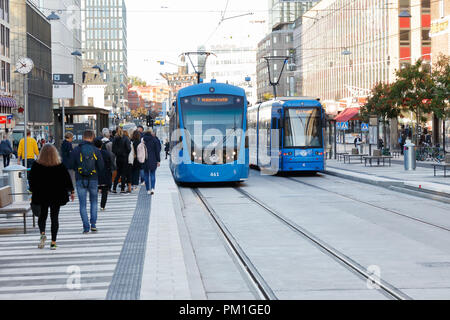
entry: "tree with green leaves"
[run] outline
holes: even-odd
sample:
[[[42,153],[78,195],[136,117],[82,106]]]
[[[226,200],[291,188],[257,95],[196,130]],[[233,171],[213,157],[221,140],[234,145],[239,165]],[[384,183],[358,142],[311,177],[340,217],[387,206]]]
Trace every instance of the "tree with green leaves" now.
[[[430,107],[438,119],[445,119],[450,117],[450,56],[448,56],[441,54],[433,65],[432,78],[433,85],[430,89],[432,97],[431,103]]]
[[[425,68],[421,59],[419,59],[415,64],[409,65],[396,71],[397,81],[391,85],[391,94],[394,104],[398,105],[405,111],[409,111],[415,114],[416,118],[416,125],[415,132],[417,146],[419,143],[418,127],[421,122],[427,121],[424,115],[433,112],[432,103],[432,89],[434,85],[430,72]]]
[[[147,85],[146,81],[145,81],[140,78],[136,76],[131,76],[129,79],[130,84],[133,86],[145,86],[143,87],[147,86]]]
[[[401,111],[396,102],[393,98],[392,93],[392,89],[393,85],[381,82],[376,84],[372,90],[367,102],[364,106],[361,107],[360,113],[363,121],[368,122],[371,117],[375,116],[383,122],[383,127],[385,131],[386,125],[390,119],[396,118],[400,115]],[[387,146],[386,134],[384,134],[384,145]]]

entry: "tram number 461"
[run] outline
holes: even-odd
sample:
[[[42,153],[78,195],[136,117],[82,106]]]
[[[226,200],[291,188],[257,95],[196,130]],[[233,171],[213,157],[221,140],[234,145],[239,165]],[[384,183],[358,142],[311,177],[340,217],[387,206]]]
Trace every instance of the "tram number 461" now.
[[[218,172],[213,172],[209,175],[212,177],[219,177],[220,175],[220,173]]]

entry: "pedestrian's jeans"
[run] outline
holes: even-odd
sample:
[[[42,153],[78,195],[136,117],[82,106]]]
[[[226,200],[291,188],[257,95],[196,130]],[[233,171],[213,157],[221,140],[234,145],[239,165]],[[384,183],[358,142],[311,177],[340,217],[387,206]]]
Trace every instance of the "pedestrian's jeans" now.
[[[80,206],[80,213],[83,224],[83,232],[89,232],[91,228],[96,228],[97,217],[98,203],[98,180],[77,180],[76,182],[77,192],[79,200]],[[88,219],[87,210],[87,195],[89,192],[90,208],[90,220]]]
[[[144,178],[147,192],[148,191],[150,191],[150,189],[155,189],[156,181],[156,170],[144,170]],[[151,187],[150,185],[151,182]]]

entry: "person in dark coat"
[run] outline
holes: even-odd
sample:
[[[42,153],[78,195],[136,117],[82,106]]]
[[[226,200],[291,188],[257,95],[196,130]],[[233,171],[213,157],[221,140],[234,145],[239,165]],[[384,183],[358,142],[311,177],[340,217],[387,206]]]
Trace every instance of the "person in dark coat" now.
[[[65,134],[65,139],[61,145],[61,149],[62,163],[67,167],[65,168],[70,169],[71,153],[73,150],[73,144],[72,146],[73,139],[73,135],[70,131]]]
[[[121,193],[126,193],[125,188],[127,181],[127,174],[128,158],[131,151],[131,143],[129,139],[125,136],[121,127],[120,126],[117,130],[115,138],[113,143],[112,150],[116,157],[117,174],[114,180],[113,193],[117,193],[117,187],[120,177],[121,181]]]
[[[170,144],[168,140],[167,139],[164,145],[165,147],[164,151],[165,149],[165,159],[167,160],[169,154],[170,148]]]
[[[161,145],[158,138],[154,137],[151,129],[144,134],[144,140],[147,150],[148,155],[147,160],[143,165],[145,182],[147,193],[153,195],[155,191],[156,179],[156,169],[160,166],[161,158],[160,160]]]
[[[103,171],[98,173],[98,185],[102,195],[101,199],[100,207],[103,212],[105,210],[108,196],[108,193],[111,188],[112,182],[112,161],[111,156],[109,151],[102,149],[103,145],[102,140],[97,138],[94,142],[95,147],[97,147],[100,151],[103,159],[104,165]]]
[[[5,135],[4,137],[0,144],[0,155],[4,156],[3,157],[3,160],[4,168],[8,167],[10,163],[11,154],[13,153],[13,149],[11,145],[11,143],[7,138]]]
[[[66,205],[69,201],[69,193],[72,201],[74,201],[74,188],[71,178],[67,169],[61,162],[57,149],[52,144],[45,144],[42,148],[41,152],[37,161],[33,163],[29,176],[30,186],[30,190],[32,193],[32,204],[40,206],[40,212],[38,222],[41,236],[38,248],[43,249],[45,245],[46,238],[46,223],[48,215],[50,209],[52,239],[50,249],[55,251],[57,247],[56,243],[59,226],[59,215],[60,207]]]
[[[141,142],[141,134],[139,130],[137,130],[133,132],[132,139],[132,147],[136,156],[132,167],[132,185],[135,190],[139,185],[139,178],[141,177],[143,181],[145,181],[143,177],[142,165],[139,162],[137,158],[137,150],[138,146]]]

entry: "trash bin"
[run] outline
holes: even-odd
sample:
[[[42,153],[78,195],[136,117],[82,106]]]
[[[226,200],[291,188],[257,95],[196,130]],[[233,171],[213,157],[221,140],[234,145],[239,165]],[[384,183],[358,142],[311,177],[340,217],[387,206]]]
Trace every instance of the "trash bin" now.
[[[405,170],[407,171],[411,171],[416,170],[416,149],[414,144],[410,142],[409,142],[404,145],[404,162]]]
[[[19,165],[11,165],[3,169],[4,172],[8,174],[8,183],[11,187],[12,193],[12,197],[14,202],[25,202],[29,200],[29,194],[27,190],[27,178],[26,176],[27,168]]]

